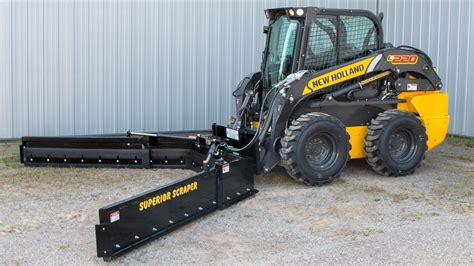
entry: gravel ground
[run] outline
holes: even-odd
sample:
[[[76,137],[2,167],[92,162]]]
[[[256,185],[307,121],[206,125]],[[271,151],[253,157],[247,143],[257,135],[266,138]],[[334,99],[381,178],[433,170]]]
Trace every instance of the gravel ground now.
[[[389,178],[376,175],[363,160],[351,161],[340,179],[329,185],[321,187],[309,187],[295,183],[278,166],[271,174],[256,176],[256,188],[261,191],[254,197],[200,219],[164,237],[114,260],[112,264],[186,264],[190,263],[239,264],[323,263],[364,264],[408,263],[425,264],[474,264],[474,147],[453,139],[428,154],[423,166],[411,177]],[[95,256],[95,243],[94,224],[98,222],[97,211],[100,207],[190,174],[184,170],[49,169],[21,167],[17,161],[17,143],[2,143],[0,150],[0,264],[106,264]]]

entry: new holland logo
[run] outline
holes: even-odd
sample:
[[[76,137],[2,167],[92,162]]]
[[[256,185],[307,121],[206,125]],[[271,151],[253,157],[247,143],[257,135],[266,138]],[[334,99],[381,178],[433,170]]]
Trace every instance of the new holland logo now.
[[[369,65],[375,57],[370,57],[355,63],[346,66],[316,77],[310,80],[307,85],[303,91],[302,96],[310,93],[333,85],[362,75],[366,73]]]

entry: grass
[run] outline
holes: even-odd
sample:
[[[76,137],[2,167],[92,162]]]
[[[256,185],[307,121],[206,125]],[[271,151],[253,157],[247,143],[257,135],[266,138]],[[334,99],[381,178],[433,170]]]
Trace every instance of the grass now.
[[[474,153],[472,149],[470,148],[474,148],[474,138],[470,137],[458,136],[452,135],[448,135],[446,139],[446,142],[450,145],[458,147],[460,147],[458,154],[454,155],[450,152],[446,153],[447,152],[442,152],[439,154],[443,157],[453,158],[458,160],[465,161],[474,162]]]
[[[471,190],[466,190],[468,191],[464,191],[460,193],[460,196],[463,198],[469,198],[473,196],[474,194],[474,192]]]
[[[4,145],[6,144],[2,145],[0,143],[0,167],[4,167],[11,168],[19,167],[20,163],[20,158],[18,149],[15,148],[18,146]]]
[[[12,164],[16,163],[15,164],[20,162],[19,157],[19,155],[10,155],[12,156],[2,157],[1,156],[0,161],[1,163],[7,165]]]
[[[451,145],[461,146],[465,147],[474,148],[474,138],[472,137],[457,136],[453,135],[448,135],[446,139],[448,143],[453,144]]]
[[[452,184],[452,187],[456,189],[460,189],[464,186],[459,183],[456,182]]]
[[[468,161],[474,161],[474,157],[473,157],[469,154],[461,154],[463,155],[459,155],[457,158],[461,160]]]

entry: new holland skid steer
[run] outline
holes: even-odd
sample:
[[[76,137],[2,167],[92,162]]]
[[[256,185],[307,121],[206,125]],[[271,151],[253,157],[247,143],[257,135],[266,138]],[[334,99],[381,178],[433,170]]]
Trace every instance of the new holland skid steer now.
[[[194,175],[99,209],[99,222],[96,226],[97,255],[107,260],[217,209],[224,208],[256,193],[254,186],[254,175],[271,170],[280,163],[294,180],[310,185],[319,185],[331,182],[340,175],[349,159],[364,158],[377,173],[388,176],[403,176],[413,173],[424,158],[425,152],[440,144],[444,140],[448,127],[448,94],[441,92],[442,84],[429,56],[416,48],[405,46],[394,47],[383,41],[382,16],[361,10],[348,10],[307,7],[271,9],[264,11],[270,23],[264,29],[267,38],[260,71],[243,78],[233,93],[237,111],[227,126],[212,124],[212,135],[187,137],[158,134],[129,132],[122,136],[84,137],[22,137],[21,160],[25,166],[177,168],[188,168],[197,171]]]

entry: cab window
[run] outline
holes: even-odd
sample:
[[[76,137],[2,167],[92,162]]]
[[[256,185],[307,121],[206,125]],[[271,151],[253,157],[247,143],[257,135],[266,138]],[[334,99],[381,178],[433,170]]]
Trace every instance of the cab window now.
[[[361,16],[340,16],[339,33],[340,31],[340,63],[346,62],[368,55],[371,51],[376,49],[376,28],[374,22],[367,17]]]
[[[306,52],[306,57],[304,61],[304,69],[320,70],[337,64],[336,53],[336,44],[337,46],[336,37],[336,16],[316,16],[310,26],[310,30]]]
[[[303,69],[314,70],[320,70],[350,61],[367,55],[377,48],[377,29],[375,24],[370,18],[363,16],[335,16],[321,15],[314,18],[310,26],[307,47],[305,53]]]

